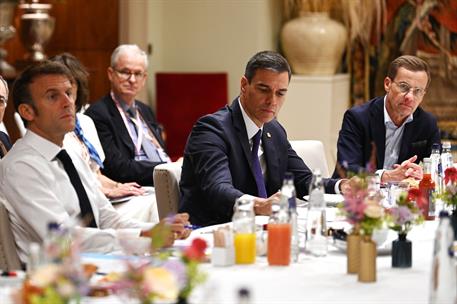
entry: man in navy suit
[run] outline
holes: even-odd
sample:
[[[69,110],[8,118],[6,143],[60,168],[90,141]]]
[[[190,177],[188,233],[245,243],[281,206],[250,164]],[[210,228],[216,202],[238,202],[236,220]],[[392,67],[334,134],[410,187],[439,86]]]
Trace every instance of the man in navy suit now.
[[[387,76],[384,80],[385,96],[375,98],[365,104],[351,108],[345,113],[337,144],[337,162],[350,171],[357,172],[365,169],[370,160],[374,146],[375,147],[376,173],[381,176],[381,182],[398,181],[411,177],[420,180],[422,176],[422,169],[417,163],[425,157],[429,157],[433,143],[440,143],[440,137],[436,119],[433,115],[425,111],[419,106],[431,81],[428,64],[418,57],[405,55],[397,58],[390,65]],[[338,170],[335,170],[334,177],[338,176]]]
[[[0,75],[0,123],[2,122],[7,104],[9,91],[8,86],[5,80]],[[4,157],[7,151],[9,151],[12,145],[10,140],[7,134],[2,131],[0,131],[0,158]]]
[[[137,45],[121,45],[112,52],[111,65],[108,69],[108,76],[111,83],[111,92],[100,100],[89,107],[85,113],[93,119],[106,156],[102,173],[112,179],[121,182],[136,182],[141,185],[153,185],[153,170],[156,165],[170,161],[165,151],[160,129],[156,121],[155,116],[151,108],[135,98],[144,86],[147,76],[148,59],[146,54]]]
[[[294,173],[296,191],[299,198],[307,194],[312,177],[312,173],[292,148],[288,141],[286,132],[275,118],[284,102],[292,72],[287,62],[280,54],[268,50],[256,54],[248,62],[244,75],[241,79],[241,95],[230,104],[213,114],[200,118],[194,126],[186,144],[180,184],[181,195],[180,212],[189,212],[191,223],[199,225],[209,225],[231,221],[235,199],[243,196],[252,197],[254,201],[254,210],[256,214],[270,214],[272,200],[277,199],[277,191],[281,188],[285,173],[290,172]],[[339,189],[339,183],[335,180],[326,180],[326,191],[332,193]],[[260,135],[261,143],[253,144]]]

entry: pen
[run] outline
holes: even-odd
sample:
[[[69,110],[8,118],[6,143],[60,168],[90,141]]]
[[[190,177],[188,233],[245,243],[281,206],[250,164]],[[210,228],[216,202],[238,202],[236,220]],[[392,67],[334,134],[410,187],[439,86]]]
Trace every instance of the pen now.
[[[195,230],[201,228],[201,226],[196,225],[192,225],[190,224],[188,225],[184,225],[184,228],[192,230]]]
[[[1,271],[1,272],[0,276],[5,277],[16,277],[17,275],[17,273],[13,271]]]

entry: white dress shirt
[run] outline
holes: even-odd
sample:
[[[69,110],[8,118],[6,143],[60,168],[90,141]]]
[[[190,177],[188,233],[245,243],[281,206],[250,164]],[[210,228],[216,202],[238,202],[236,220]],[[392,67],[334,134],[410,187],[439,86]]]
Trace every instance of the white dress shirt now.
[[[47,232],[47,224],[52,221],[61,224],[68,224],[73,223],[80,213],[80,209],[78,197],[62,164],[55,157],[62,148],[27,129],[25,136],[17,141],[5,158],[0,161],[0,193],[6,200],[5,204],[10,216],[19,256],[24,263],[27,259],[30,242],[42,243]],[[82,251],[105,253],[121,249],[116,239],[116,229],[122,229],[123,235],[128,234],[138,237],[142,229],[150,229],[154,224],[140,222],[123,218],[119,215],[97,186],[97,180],[83,159],[72,154],[71,157],[89,198],[98,228],[77,227],[80,237]]]
[[[159,222],[159,217],[155,193],[155,189],[152,187],[143,187],[147,192],[143,195],[139,196],[134,196],[122,203],[115,204],[114,207],[122,217],[131,218],[146,222],[157,223]],[[74,132],[70,132],[65,135],[63,145],[72,159],[80,157],[87,163],[96,177],[97,185],[101,186],[97,177],[99,166],[90,156],[86,146],[80,140]],[[77,112],[78,119],[85,138],[94,146],[102,162],[104,161],[105,155],[93,121],[89,116]]]

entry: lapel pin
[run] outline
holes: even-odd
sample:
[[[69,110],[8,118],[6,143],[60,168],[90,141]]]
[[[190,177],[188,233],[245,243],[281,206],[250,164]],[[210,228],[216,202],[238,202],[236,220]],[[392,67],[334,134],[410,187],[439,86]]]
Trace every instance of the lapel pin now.
[[[270,132],[267,132],[266,134],[268,138],[271,138],[271,136]]]

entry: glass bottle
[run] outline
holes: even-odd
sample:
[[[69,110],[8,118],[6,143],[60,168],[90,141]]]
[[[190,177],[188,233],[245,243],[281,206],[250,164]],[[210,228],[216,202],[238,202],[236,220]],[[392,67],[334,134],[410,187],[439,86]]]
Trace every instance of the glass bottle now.
[[[444,141],[442,144],[441,162],[442,166],[443,175],[446,169],[453,166],[453,158],[451,152],[451,143],[448,141]]]
[[[436,143],[432,144],[432,149],[430,157],[431,161],[431,169],[432,179],[435,184],[435,190],[439,193],[441,193],[442,180],[441,159],[440,148],[440,144]]]
[[[233,224],[234,236],[235,258],[236,264],[251,264],[255,262],[256,254],[256,244],[255,221],[255,216],[253,206],[253,199],[240,198],[236,200],[234,208],[234,214],[232,220]]]
[[[452,256],[452,246],[454,238],[453,230],[450,224],[450,219],[447,211],[441,211],[439,216],[440,220],[436,233],[433,255],[431,277],[430,299],[429,303],[433,304],[438,303],[454,303],[457,299],[457,281],[454,260]]]
[[[307,219],[306,240],[306,248],[308,252],[315,256],[326,256],[328,248],[327,247],[326,224],[326,209],[325,211],[326,204],[324,198],[324,185],[320,171],[316,169],[313,174],[313,181],[310,188],[309,203]]]
[[[62,263],[65,258],[70,258],[70,247],[71,243],[69,234],[68,229],[60,226],[55,222],[49,222],[48,225],[47,235],[46,235],[43,246],[44,246],[44,251],[46,262],[51,263]]]
[[[426,220],[434,220],[435,216],[435,203],[433,195],[435,187],[434,183],[431,176],[431,158],[424,158],[423,161],[424,170],[423,177],[419,184],[419,189],[421,193],[420,202],[419,206],[422,210],[423,215]]]
[[[291,224],[289,223],[288,208],[288,197],[282,193],[280,202],[272,202],[272,213],[267,227],[268,235],[268,244],[267,257],[269,265],[286,266],[290,264],[291,254]]]
[[[287,197],[288,201],[288,206],[289,218],[291,226],[291,258],[292,262],[297,262],[299,253],[299,244],[298,225],[297,220],[298,222],[298,216],[296,206],[296,192],[294,184],[294,177],[292,173],[286,171],[285,175],[282,188],[281,189],[281,193]]]

